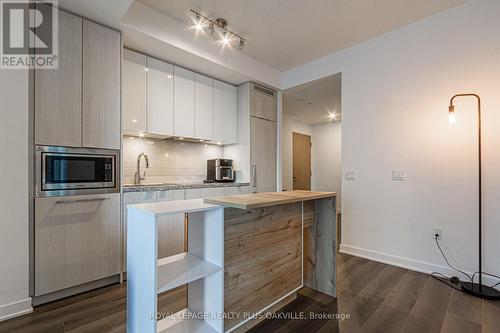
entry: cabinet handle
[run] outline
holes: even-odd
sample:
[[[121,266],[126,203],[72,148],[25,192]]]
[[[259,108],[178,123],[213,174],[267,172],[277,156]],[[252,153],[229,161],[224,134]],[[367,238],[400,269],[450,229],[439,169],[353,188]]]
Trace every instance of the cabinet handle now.
[[[73,203],[86,202],[101,201],[108,200],[108,198],[94,198],[90,199],[84,199],[66,200],[59,200],[55,202],[58,204],[68,204]]]
[[[254,190],[256,189],[257,185],[257,172],[256,165],[254,164],[252,165],[251,166],[251,185]]]

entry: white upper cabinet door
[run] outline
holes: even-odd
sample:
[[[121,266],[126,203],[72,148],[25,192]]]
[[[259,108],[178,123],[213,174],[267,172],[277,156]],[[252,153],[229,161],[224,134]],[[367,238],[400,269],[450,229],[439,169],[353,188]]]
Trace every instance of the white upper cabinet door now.
[[[83,86],[82,143],[83,147],[120,149],[121,138],[121,36],[119,32],[83,19]]]
[[[237,143],[237,88],[233,86],[220,81],[214,80],[214,141],[220,142],[223,144],[230,144]]]
[[[173,65],[167,63],[153,58],[148,57],[148,100],[147,108],[148,112],[147,123],[148,121],[147,132],[150,133],[160,135],[170,136],[174,134],[174,90]]]
[[[146,104],[146,96],[147,58],[146,56],[124,48],[123,55],[123,129],[125,133],[129,132],[136,133],[147,132]]]
[[[208,77],[196,73],[195,78],[195,139],[212,140],[214,127],[213,126],[213,91],[214,93],[213,84],[214,80]]]
[[[174,67],[174,135],[180,137],[194,137],[195,133],[195,73],[191,71],[178,67]]]

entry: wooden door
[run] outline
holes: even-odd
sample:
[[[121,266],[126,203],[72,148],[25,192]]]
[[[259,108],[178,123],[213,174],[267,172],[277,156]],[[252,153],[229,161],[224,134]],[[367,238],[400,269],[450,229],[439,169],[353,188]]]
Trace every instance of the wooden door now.
[[[146,115],[146,96],[147,58],[146,56],[124,48],[123,53],[123,131],[130,134],[137,134],[142,132],[146,132],[147,128]]]
[[[35,296],[42,295],[115,275],[120,273],[120,193],[115,194],[93,195],[66,197],[35,198]]]
[[[293,190],[311,190],[311,136],[293,132]]]
[[[82,141],[83,147],[116,149],[120,149],[121,137],[121,54],[121,36],[119,32],[83,19],[83,96]]]
[[[173,123],[174,119],[174,92],[173,65],[149,57],[148,60],[148,97],[147,115],[148,121],[147,132],[159,135],[173,135],[174,129]]]
[[[82,105],[81,101],[82,67],[82,19],[66,12],[59,10],[59,48],[58,69],[51,70],[45,69],[36,70],[35,75],[35,143],[41,145],[48,145],[81,147],[81,123]]]

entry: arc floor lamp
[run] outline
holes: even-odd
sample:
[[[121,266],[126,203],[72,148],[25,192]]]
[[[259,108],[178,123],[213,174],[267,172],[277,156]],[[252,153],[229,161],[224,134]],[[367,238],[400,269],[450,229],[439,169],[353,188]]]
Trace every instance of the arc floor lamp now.
[[[475,97],[477,100],[478,124],[478,161],[479,165],[478,174],[478,195],[479,203],[478,220],[479,242],[479,269],[478,273],[479,279],[478,283],[470,282],[462,282],[461,286],[463,291],[467,293],[478,297],[490,299],[500,299],[500,291],[488,286],[483,285],[482,280],[483,273],[482,266],[482,143],[481,128],[482,130],[481,121],[481,100],[479,95],[470,93],[458,94],[453,96],[450,101],[449,110],[449,119],[451,124],[456,122],[455,110],[453,102],[456,98],[463,97]]]

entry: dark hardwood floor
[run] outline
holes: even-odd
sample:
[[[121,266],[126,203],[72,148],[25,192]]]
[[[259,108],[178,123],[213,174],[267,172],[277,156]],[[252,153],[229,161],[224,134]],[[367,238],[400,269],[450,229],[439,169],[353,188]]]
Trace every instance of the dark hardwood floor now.
[[[282,316],[267,320],[251,330],[252,333],[285,332],[316,333],[341,332],[355,333],[360,332],[408,332],[425,333],[432,332],[455,333],[500,333],[500,302],[483,301],[454,290],[427,275],[351,256],[338,255],[338,298],[336,299],[307,288],[301,290],[296,300],[277,313]],[[0,333],[57,333],[61,332],[88,333],[126,332],[125,320],[126,302],[126,285],[115,285],[37,307],[33,313],[0,323]],[[159,306],[161,312],[175,312],[185,307],[184,300],[185,289],[179,288],[160,297]],[[333,315],[344,315],[344,319],[328,319]]]

